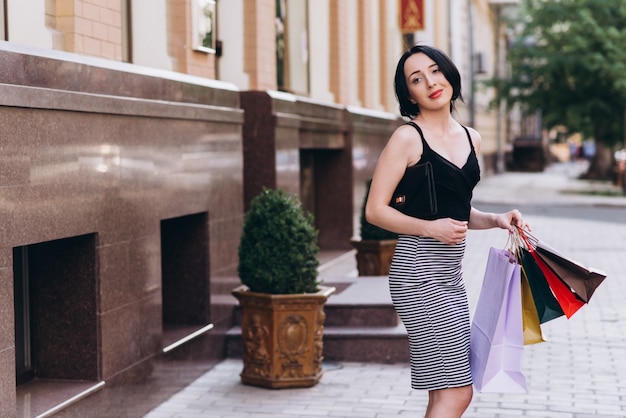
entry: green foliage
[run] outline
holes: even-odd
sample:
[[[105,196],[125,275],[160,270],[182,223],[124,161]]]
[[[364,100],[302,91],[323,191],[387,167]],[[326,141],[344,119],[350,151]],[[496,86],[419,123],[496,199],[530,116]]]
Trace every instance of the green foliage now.
[[[505,79],[492,81],[499,91],[498,98],[506,100],[509,105],[517,104],[530,113],[541,109],[545,127],[565,126],[570,133],[577,132],[610,146],[623,139],[624,119],[626,100],[626,2],[610,0],[562,0],[558,1],[524,0],[519,14],[508,23],[511,43],[509,52],[510,76]]]
[[[298,200],[284,191],[264,188],[262,192],[252,200],[250,208],[244,217],[243,232],[238,250],[239,260],[238,272],[242,282],[253,292],[280,294],[313,293],[317,291],[318,259],[319,248],[317,244],[318,231],[314,228],[313,215],[304,212]]]
[[[398,234],[394,233],[371,224],[366,220],[365,213],[365,208],[369,194],[370,187],[371,183],[371,179],[366,182],[366,192],[363,201],[361,209],[360,224],[360,232],[362,240],[390,240],[398,238]]]

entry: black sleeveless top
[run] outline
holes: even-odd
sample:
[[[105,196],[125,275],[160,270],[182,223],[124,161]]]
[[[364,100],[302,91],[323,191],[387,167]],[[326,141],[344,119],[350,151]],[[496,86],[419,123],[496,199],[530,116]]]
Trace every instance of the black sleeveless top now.
[[[412,122],[407,122],[417,130],[420,135],[423,146],[422,156],[417,164],[422,164],[428,162],[432,165],[432,174],[434,178],[437,212],[423,218],[431,220],[445,218],[450,218],[462,221],[469,221],[473,191],[480,178],[480,168],[474,147],[468,129],[462,126],[466,132],[471,149],[465,164],[460,168],[430,148],[419,126]]]

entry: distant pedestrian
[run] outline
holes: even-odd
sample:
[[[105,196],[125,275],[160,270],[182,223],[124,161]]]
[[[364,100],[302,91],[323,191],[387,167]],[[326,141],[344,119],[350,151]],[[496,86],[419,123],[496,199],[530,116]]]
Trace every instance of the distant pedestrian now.
[[[404,53],[398,62],[395,77],[395,90],[402,116],[411,120],[395,130],[381,154],[374,172],[366,208],[368,222],[400,234],[389,274],[389,286],[393,303],[407,330],[409,339],[412,388],[430,391],[426,418],[460,417],[470,404],[473,392],[469,360],[470,332],[469,306],[462,274],[462,265],[467,229],[475,229],[527,227],[519,210],[513,210],[502,214],[484,213],[470,206],[473,190],[481,177],[477,156],[480,150],[481,136],[473,129],[462,125],[452,117],[456,98],[462,100],[460,75],[455,65],[442,51],[429,46],[417,45]],[[426,162],[431,164],[436,198],[436,212],[429,208],[415,217],[406,215],[390,205],[394,191],[408,168]],[[418,199],[428,199],[427,187],[416,186],[423,190]]]

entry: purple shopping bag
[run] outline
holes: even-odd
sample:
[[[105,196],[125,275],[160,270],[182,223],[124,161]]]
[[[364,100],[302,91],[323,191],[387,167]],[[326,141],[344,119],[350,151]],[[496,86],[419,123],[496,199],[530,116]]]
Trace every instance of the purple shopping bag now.
[[[471,328],[470,361],[474,386],[478,392],[519,393],[527,392],[526,380],[522,370],[524,344],[523,340],[520,267],[513,255],[505,250],[490,248],[486,270]]]

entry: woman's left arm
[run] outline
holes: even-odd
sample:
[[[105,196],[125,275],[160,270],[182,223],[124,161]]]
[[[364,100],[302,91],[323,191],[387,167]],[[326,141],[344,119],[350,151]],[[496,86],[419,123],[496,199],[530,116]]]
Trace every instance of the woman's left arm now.
[[[524,220],[519,210],[515,209],[499,214],[483,212],[473,207],[472,206],[470,213],[470,217],[468,225],[469,229],[482,229],[499,228],[511,230],[516,227],[519,227],[523,229],[530,229],[529,225]]]

